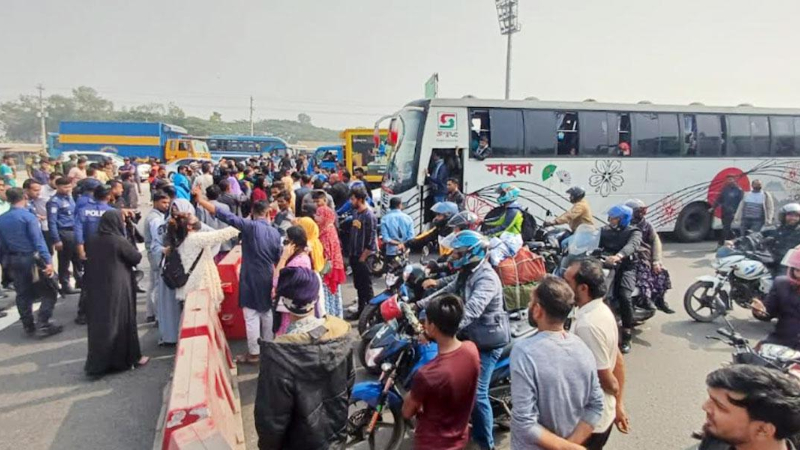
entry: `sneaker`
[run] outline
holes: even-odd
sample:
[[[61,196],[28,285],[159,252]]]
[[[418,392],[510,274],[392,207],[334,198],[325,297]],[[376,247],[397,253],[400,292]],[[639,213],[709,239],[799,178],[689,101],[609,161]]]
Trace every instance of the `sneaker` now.
[[[79,316],[74,319],[74,323],[78,324],[79,325],[86,325],[87,321],[85,316]]]
[[[48,337],[62,332],[64,327],[55,323],[46,323],[48,324],[41,325],[36,332],[36,337],[43,338]]]
[[[152,323],[156,322],[156,317],[154,316],[147,316],[145,320],[146,323]]]
[[[8,313],[4,311],[0,311],[0,318],[6,317],[8,314]]]
[[[26,336],[31,337],[35,335],[36,331],[36,327],[33,325],[23,325],[24,333]]]

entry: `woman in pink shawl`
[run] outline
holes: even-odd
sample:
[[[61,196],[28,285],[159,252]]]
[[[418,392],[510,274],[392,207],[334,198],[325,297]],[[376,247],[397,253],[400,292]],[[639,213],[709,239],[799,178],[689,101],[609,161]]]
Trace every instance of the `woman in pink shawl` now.
[[[342,299],[340,285],[346,280],[346,276],[341,247],[336,227],[335,228],[336,215],[333,210],[326,206],[317,209],[315,219],[320,231],[319,239],[322,244],[325,260],[327,261],[326,266],[322,272],[323,285],[326,313],[341,318],[343,318],[343,312]]]

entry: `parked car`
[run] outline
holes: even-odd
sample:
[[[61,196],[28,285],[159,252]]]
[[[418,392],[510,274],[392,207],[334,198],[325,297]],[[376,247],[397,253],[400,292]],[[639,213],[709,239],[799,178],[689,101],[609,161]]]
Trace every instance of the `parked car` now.
[[[116,154],[97,151],[66,151],[61,154],[60,159],[63,162],[67,162],[72,154],[76,155],[79,157],[85,157],[89,163],[98,163],[110,158],[117,169],[124,164],[123,158]]]
[[[199,167],[203,162],[209,162],[213,163],[214,161],[209,158],[180,158],[169,163],[164,166],[168,177],[171,178],[172,174],[177,173],[178,167],[185,165],[195,165]]]

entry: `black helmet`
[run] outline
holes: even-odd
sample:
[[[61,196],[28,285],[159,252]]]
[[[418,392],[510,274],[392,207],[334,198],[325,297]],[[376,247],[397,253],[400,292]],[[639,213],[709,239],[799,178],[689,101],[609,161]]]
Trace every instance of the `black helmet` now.
[[[464,210],[451,217],[447,224],[449,227],[456,228],[456,226],[460,230],[464,230],[469,229],[474,230],[477,226],[479,222],[477,215],[469,211]]]
[[[575,203],[581,200],[585,197],[585,193],[584,189],[578,186],[574,186],[570,188],[565,192],[569,195],[569,200],[571,203]]]

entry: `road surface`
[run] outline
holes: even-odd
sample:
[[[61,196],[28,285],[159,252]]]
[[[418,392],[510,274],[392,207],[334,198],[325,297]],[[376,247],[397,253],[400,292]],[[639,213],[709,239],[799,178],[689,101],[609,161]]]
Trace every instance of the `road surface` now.
[[[57,303],[54,318],[66,326],[64,333],[45,340],[24,338],[21,325],[14,317],[14,308],[9,309],[12,317],[0,321],[0,450],[24,448],[29,450],[106,449],[143,449],[152,445],[164,387],[172,369],[174,348],[157,347],[157,329],[144,323],[144,296],[139,296],[139,331],[143,352],[153,358],[146,367],[91,382],[82,372],[86,349],[85,327],[73,324],[77,306],[77,294]],[[697,275],[709,274],[713,242],[696,244],[665,243],[665,262],[672,275],[673,288],[668,297],[677,313],[670,316],[659,314],[643,327],[635,339],[632,353],[626,357],[627,374],[626,399],[633,429],[629,437],[613,433],[608,447],[617,450],[666,449],[686,448],[693,443],[688,434],[702,426],[704,416],[700,408],[705,396],[704,375],[730,360],[730,349],[719,342],[705,340],[720,324],[693,323],[682,309],[682,294]],[[239,374],[245,431],[249,449],[257,448],[257,438],[253,423],[253,408],[258,370],[253,367],[240,367]],[[771,325],[749,319],[749,313],[737,308],[733,313],[733,323],[744,336],[757,340],[767,334]],[[13,306],[13,292],[0,301],[0,308]],[[507,448],[507,435],[498,432],[498,448]],[[356,297],[349,284],[345,291],[346,304]],[[230,343],[236,353],[245,350],[242,341]],[[375,279],[376,292],[383,281]]]

